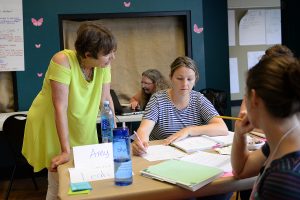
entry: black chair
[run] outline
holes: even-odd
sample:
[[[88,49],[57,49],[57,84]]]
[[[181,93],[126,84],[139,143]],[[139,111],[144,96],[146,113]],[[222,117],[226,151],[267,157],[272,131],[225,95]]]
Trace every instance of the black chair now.
[[[216,89],[208,88],[198,91],[200,92],[209,100],[218,112],[220,115],[224,115],[227,107],[227,95],[225,91]]]
[[[4,138],[7,143],[8,144],[13,155],[13,166],[12,173],[11,173],[9,186],[7,190],[7,192],[4,199],[8,199],[12,186],[14,179],[16,174],[17,168],[21,170],[23,175],[27,175],[31,176],[35,189],[38,190],[38,187],[34,176],[34,172],[32,166],[30,166],[25,158],[21,153],[22,149],[24,133],[25,126],[27,114],[16,114],[10,116],[4,121],[3,126],[3,130]]]

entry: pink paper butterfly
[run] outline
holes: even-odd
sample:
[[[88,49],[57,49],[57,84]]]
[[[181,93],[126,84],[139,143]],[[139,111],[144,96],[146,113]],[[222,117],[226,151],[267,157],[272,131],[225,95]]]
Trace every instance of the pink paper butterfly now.
[[[123,2],[124,6],[126,7],[130,7],[131,3],[130,1],[128,2]]]
[[[41,46],[41,44],[35,44],[36,49],[37,48],[40,48]]]
[[[43,73],[37,73],[38,78],[39,77],[42,77],[43,75]]]
[[[43,20],[43,18],[41,18],[37,20],[35,18],[31,18],[31,21],[34,26],[42,26]]]
[[[199,34],[200,33],[203,31],[203,27],[200,27],[198,28],[197,24],[194,24],[194,32]]]

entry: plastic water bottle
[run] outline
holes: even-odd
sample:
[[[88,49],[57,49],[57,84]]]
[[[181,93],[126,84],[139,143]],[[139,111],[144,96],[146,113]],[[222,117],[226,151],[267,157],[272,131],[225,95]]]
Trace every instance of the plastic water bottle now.
[[[114,125],[114,116],[111,109],[110,109],[109,105],[109,101],[104,101],[103,106],[101,110],[101,127],[102,143],[112,142],[112,132]]]
[[[129,133],[128,128],[121,127],[123,128],[117,128],[113,129],[113,151],[114,165],[115,185],[122,186],[124,186],[132,184],[132,162],[131,158],[130,141]]]

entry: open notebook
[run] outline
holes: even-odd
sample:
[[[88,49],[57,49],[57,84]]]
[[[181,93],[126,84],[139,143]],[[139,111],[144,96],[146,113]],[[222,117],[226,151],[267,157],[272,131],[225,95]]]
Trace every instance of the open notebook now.
[[[171,143],[171,145],[184,151],[188,153],[195,152],[197,151],[210,149],[214,147],[221,147],[231,145],[233,141],[234,133],[234,132],[229,131],[227,136],[216,136],[212,137],[205,135],[190,137]]]
[[[128,106],[124,107],[120,104],[119,100],[114,90],[111,89],[110,92],[114,105],[115,113],[117,115],[132,115],[143,114],[144,111],[140,110],[133,110],[129,107]]]

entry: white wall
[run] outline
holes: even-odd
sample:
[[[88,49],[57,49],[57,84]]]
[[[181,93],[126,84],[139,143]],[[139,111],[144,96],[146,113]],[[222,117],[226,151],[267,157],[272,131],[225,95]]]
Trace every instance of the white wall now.
[[[229,9],[238,8],[261,8],[276,7],[280,7],[280,0],[228,0],[228,7]]]

